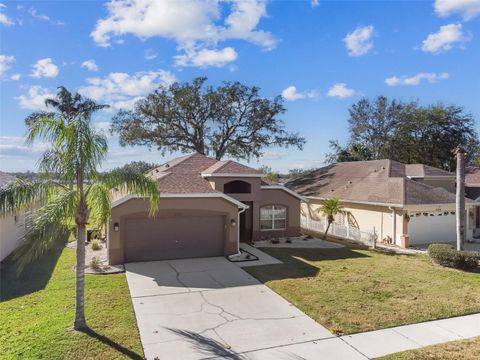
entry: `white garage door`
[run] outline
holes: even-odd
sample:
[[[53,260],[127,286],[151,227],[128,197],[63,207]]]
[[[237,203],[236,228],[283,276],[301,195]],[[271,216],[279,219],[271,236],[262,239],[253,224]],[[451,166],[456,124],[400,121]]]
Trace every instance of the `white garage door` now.
[[[410,241],[411,245],[427,244],[432,243],[438,243],[455,242],[456,236],[456,220],[455,215],[448,212],[447,214],[443,213],[434,213],[433,217],[430,212],[427,216],[421,214],[411,217],[408,225]]]

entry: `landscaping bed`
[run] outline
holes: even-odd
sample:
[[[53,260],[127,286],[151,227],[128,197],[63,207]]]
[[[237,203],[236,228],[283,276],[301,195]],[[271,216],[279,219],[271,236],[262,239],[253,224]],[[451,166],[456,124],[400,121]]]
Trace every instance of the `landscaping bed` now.
[[[0,284],[0,311],[2,322],[0,329],[0,342],[2,346],[2,358],[9,359],[25,358],[32,359],[143,359],[143,353],[125,275],[121,274],[102,276],[86,275],[86,317],[91,330],[86,333],[77,332],[72,329],[75,299],[75,274],[72,270],[75,260],[75,251],[67,248],[59,248],[49,253],[41,259],[27,268],[18,279],[13,264],[8,260],[2,264]]]
[[[310,249],[262,248],[261,250],[282,261],[282,264],[255,267],[244,269],[298,307],[308,315],[335,333],[348,334],[431,320],[480,312],[480,274],[446,268],[433,264],[426,255],[403,255],[346,247],[338,249]]]

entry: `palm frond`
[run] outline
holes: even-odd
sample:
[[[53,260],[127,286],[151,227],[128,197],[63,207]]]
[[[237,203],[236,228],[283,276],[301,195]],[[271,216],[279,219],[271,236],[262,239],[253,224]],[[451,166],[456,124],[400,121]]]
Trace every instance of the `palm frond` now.
[[[27,227],[23,242],[15,252],[14,259],[17,264],[17,269],[21,272],[25,266],[32,262],[61,241],[66,241],[68,238],[69,230],[67,224],[68,220],[72,218],[75,212],[78,200],[78,195],[76,191],[72,190],[59,193],[50,198],[49,202],[35,211],[32,216],[31,224]]]
[[[109,189],[115,190],[121,193],[130,194],[134,194],[139,196],[148,198],[150,203],[150,215],[152,216],[156,214],[158,210],[159,196],[159,190],[157,182],[149,178],[142,173],[131,170],[120,169],[116,169],[104,174],[99,177],[99,181]]]
[[[94,183],[89,190],[87,198],[87,203],[90,213],[89,223],[96,227],[101,228],[110,220],[111,216],[111,191],[105,184],[101,183]]]
[[[49,180],[45,181],[29,181],[18,178],[0,190],[0,216],[4,216],[36,204],[42,204],[46,202],[52,194],[58,191],[59,185],[54,182]]]

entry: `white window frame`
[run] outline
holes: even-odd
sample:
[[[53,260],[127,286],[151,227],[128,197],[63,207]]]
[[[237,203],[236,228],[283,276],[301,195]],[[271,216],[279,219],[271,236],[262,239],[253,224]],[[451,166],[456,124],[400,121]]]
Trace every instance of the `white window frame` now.
[[[287,206],[281,205],[276,205],[274,204],[270,205],[260,206],[260,231],[279,231],[286,230],[288,226],[287,224],[288,216],[288,210]],[[264,209],[265,208],[272,208],[273,211],[271,220],[269,218],[268,220],[262,219],[262,209]],[[275,208],[279,209],[283,209],[286,211],[284,212],[285,216],[280,218],[275,216]],[[275,220],[284,220],[285,226],[281,228],[275,228]],[[262,224],[261,226],[262,221],[271,221],[271,226],[270,228],[266,229],[262,229]]]

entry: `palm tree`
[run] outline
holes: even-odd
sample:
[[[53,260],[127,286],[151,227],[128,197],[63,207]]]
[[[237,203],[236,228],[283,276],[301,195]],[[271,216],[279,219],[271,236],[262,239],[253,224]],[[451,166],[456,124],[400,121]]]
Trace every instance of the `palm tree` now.
[[[95,224],[104,224],[109,220],[113,189],[149,198],[151,216],[157,211],[159,195],[156,183],[142,174],[133,170],[116,170],[102,174],[98,170],[100,164],[107,154],[107,142],[105,136],[94,129],[90,122],[92,114],[107,106],[96,104],[93,100],[83,98],[78,94],[72,95],[66,88],[60,87],[56,99],[47,99],[46,106],[56,108],[56,112],[41,112],[32,114],[26,120],[28,145],[37,140],[49,142],[51,146],[41,157],[39,163],[39,173],[44,175],[39,180],[29,181],[18,179],[0,191],[0,215],[4,216],[25,208],[31,207],[35,209],[32,216],[32,223],[27,229],[22,244],[14,256],[20,271],[29,263],[40,256],[59,240],[65,241],[68,232],[66,231],[68,224],[75,224],[77,242],[76,255],[76,297],[74,329],[78,330],[87,329],[84,312],[84,282],[86,226],[90,221]]]
[[[326,239],[327,234],[331,225],[334,221],[335,219],[335,215],[336,215],[343,212],[343,208],[340,204],[340,200],[338,198],[334,198],[330,199],[326,199],[322,201],[322,206],[315,211],[323,213],[327,218],[328,224],[322,239]]]
[[[457,166],[456,167],[456,223],[457,245],[457,250],[459,251],[463,250],[465,239],[465,172],[465,160],[466,152],[463,147],[459,146],[455,150]]]

